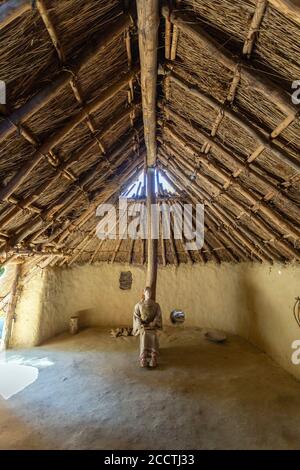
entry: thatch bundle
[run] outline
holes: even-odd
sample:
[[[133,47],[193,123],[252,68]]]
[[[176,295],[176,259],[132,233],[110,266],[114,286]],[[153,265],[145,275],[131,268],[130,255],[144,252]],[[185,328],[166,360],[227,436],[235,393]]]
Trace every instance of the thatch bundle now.
[[[255,0],[241,0],[238,2],[233,2],[230,0],[216,0],[212,2],[208,2],[204,0],[184,0],[184,5],[188,9],[193,10],[200,19],[209,26],[213,26],[222,31],[227,33],[232,39],[243,41],[245,37],[245,32],[250,24],[251,18],[254,12],[255,4]]]
[[[267,10],[263,21],[260,27],[260,33],[256,45],[255,52],[253,56],[254,63],[256,68],[266,68],[271,78],[279,81],[290,93],[291,82],[297,79],[300,75],[300,66],[298,58],[300,53],[300,34],[299,27],[291,21],[287,19],[280,13],[270,6]]]
[[[192,80],[205,92],[210,93],[212,89],[215,90],[214,94],[215,98],[221,101],[224,100],[228,92],[232,78],[232,73],[229,71],[217,61],[215,57],[212,57],[206,49],[206,45],[203,43],[196,44],[194,40],[184,33],[180,33],[177,49],[177,58],[174,63],[192,75]]]
[[[87,40],[93,35],[97,35],[102,30],[107,27],[111,27],[112,23],[122,14],[122,6],[118,0],[102,1],[89,1],[83,0],[69,1],[51,0],[48,4],[49,14],[57,31],[58,35],[61,40],[63,48],[67,57],[72,56],[74,51],[78,52],[84,45]]]
[[[2,30],[1,29],[0,44],[1,55],[0,60],[1,79],[5,81],[8,89],[11,109],[15,108],[27,101],[28,97],[36,93],[36,89],[37,83],[42,88],[45,82],[54,74],[58,64],[50,39],[37,12],[33,11],[29,11],[24,14]]]

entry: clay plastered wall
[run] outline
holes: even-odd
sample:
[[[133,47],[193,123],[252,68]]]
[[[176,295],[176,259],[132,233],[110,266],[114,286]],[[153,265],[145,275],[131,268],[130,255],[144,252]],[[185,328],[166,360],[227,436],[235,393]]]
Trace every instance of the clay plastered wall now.
[[[17,347],[37,345],[40,339],[40,332],[42,308],[42,297],[44,289],[46,273],[42,272],[30,280],[30,282],[24,284],[20,298],[17,304],[15,315],[16,320],[13,324],[12,337],[10,343],[11,347]]]
[[[194,326],[218,328],[244,337],[268,353],[284,367],[300,378],[300,366],[296,366],[291,363],[291,343],[296,339],[300,339],[300,331],[293,317],[292,309],[296,295],[300,295],[300,266],[263,266],[243,263],[239,265],[223,264],[219,266],[212,263],[202,265],[159,268],[157,298],[163,310],[164,321],[169,323],[169,313],[175,308],[183,309],[186,313],[186,326]],[[133,305],[138,301],[145,282],[145,268],[103,263],[97,266],[85,266],[64,270],[48,270],[41,279],[33,280],[33,288],[30,294],[26,289],[17,308],[18,318],[15,329],[18,333],[16,344],[30,345],[37,344],[67,329],[71,315],[79,314],[82,326],[97,325],[105,327],[131,325]],[[119,272],[129,270],[133,273],[133,288],[127,292],[119,289]],[[24,324],[24,341],[21,339]],[[33,334],[29,334],[31,323]]]

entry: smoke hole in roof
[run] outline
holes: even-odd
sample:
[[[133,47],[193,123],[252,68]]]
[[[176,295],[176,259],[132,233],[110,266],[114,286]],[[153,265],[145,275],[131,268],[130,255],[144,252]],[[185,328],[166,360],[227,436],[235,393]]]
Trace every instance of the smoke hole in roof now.
[[[142,171],[137,178],[136,181],[126,188],[121,194],[122,197],[131,198],[138,198],[146,196],[146,182],[145,173],[146,172]],[[157,169],[155,171],[155,192],[157,196],[163,196],[174,195],[175,191],[173,187],[169,182],[165,176]]]

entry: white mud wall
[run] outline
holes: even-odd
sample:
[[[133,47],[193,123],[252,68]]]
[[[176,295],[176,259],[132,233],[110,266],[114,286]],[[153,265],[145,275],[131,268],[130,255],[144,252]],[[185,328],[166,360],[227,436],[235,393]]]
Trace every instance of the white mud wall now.
[[[247,263],[217,265],[213,263],[208,264],[182,265],[178,267],[159,267],[157,297],[161,305],[165,323],[170,324],[169,316],[173,309],[183,309],[186,314],[185,326],[192,326],[216,328],[242,336],[266,352],[291,373],[300,378],[300,366],[293,365],[291,361],[292,350],[291,345],[293,341],[300,338],[300,330],[294,319],[292,310],[296,297],[300,295],[300,265],[283,266],[279,265],[270,266]],[[145,280],[145,268],[115,264],[111,265],[104,263],[93,266],[89,265],[60,270],[48,270],[41,276],[32,280],[26,287],[17,308],[17,318],[13,334],[13,345],[18,346],[30,346],[38,344],[68,328],[70,316],[79,314],[81,326],[99,326],[106,327],[131,325],[133,306],[140,299]],[[133,281],[131,290],[122,291],[119,287],[120,271],[132,271]]]

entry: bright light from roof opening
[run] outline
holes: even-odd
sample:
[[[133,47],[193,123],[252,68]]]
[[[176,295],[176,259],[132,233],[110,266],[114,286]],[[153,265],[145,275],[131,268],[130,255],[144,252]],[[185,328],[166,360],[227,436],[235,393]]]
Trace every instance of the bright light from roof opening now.
[[[139,175],[135,182],[133,183],[124,190],[121,195],[127,198],[134,198],[139,197],[146,196],[146,192],[145,187],[146,181],[143,170]],[[156,168],[155,173],[155,192],[157,196],[163,195],[167,195],[167,193],[176,194],[174,189],[163,175]]]

